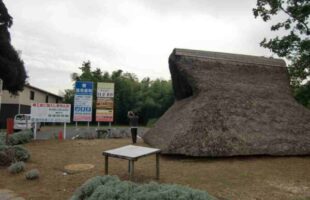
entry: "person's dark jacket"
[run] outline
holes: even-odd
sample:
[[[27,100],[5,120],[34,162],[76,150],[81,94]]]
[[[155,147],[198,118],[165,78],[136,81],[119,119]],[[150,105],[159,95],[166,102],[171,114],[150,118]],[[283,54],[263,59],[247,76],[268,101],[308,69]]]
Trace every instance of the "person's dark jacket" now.
[[[139,118],[138,116],[132,116],[130,117],[129,118],[129,123],[131,127],[137,127],[138,126],[138,122]]]

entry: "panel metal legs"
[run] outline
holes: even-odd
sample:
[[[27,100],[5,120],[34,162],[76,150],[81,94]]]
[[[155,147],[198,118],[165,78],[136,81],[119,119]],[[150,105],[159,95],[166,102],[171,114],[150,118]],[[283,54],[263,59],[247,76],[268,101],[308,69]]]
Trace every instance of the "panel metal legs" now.
[[[134,173],[134,160],[129,160],[128,163],[128,168],[129,176],[129,180],[132,180]]]
[[[159,153],[156,153],[156,179],[159,180],[160,173],[159,158]]]
[[[129,180],[132,180],[134,175],[134,161],[136,160],[128,160],[128,168]],[[160,174],[160,153],[156,153],[156,179],[159,180]],[[105,155],[105,175],[108,175],[109,161],[109,156],[107,155]]]
[[[107,155],[105,155],[105,175],[108,175],[108,162],[109,160]]]

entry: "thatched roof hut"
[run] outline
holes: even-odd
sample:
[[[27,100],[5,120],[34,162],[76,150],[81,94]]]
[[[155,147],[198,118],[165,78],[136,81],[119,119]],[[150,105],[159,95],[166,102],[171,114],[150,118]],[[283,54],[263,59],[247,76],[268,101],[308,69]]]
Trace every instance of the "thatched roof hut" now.
[[[296,102],[292,95],[286,66],[283,60],[270,58],[193,50],[175,49],[169,57],[170,69],[176,101],[172,107],[160,118],[153,128],[144,135],[144,141],[155,147],[162,149],[163,153],[172,154],[180,154],[194,156],[224,156],[247,155],[303,155],[310,154],[310,111]]]

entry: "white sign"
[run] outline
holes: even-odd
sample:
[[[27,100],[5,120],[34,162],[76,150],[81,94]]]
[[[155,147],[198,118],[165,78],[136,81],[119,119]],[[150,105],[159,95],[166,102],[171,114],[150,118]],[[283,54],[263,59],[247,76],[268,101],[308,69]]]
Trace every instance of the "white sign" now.
[[[100,83],[101,82],[97,83],[97,98],[113,98],[114,96],[114,83],[102,83],[104,82]]]
[[[97,83],[97,93],[96,112],[96,121],[101,122],[113,122],[114,112],[113,113],[114,105],[114,83],[105,83],[101,82],[103,83]]]
[[[91,121],[92,119],[92,96],[80,95],[75,95],[74,102],[74,121]]]
[[[65,104],[45,103],[33,103],[31,107],[31,120],[34,122],[61,122],[65,123],[66,122],[70,122],[71,106],[70,104]]]

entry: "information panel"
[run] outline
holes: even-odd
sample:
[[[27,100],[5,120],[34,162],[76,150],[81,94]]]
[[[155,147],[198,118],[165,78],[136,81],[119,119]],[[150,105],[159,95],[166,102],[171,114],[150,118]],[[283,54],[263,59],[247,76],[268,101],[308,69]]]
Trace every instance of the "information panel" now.
[[[32,122],[61,122],[65,123],[66,122],[70,122],[71,106],[70,104],[66,104],[46,103],[33,103],[31,106],[31,118]]]
[[[98,83],[97,86],[97,93],[96,112],[96,121],[101,122],[113,122],[113,118],[114,100],[114,83]]]
[[[87,82],[77,81],[75,87],[74,107],[74,112],[73,121],[85,121],[89,122],[92,121],[92,104],[93,86],[93,82]]]

